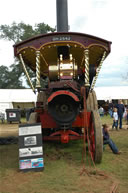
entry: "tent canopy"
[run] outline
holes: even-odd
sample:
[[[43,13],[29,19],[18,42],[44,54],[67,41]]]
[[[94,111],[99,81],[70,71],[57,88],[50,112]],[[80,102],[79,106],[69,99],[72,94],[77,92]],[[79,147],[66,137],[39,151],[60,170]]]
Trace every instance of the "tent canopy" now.
[[[120,86],[116,87],[95,87],[95,89],[94,89],[96,93],[97,97],[97,100],[109,100],[109,101],[113,99],[113,100],[124,99],[124,100],[127,99],[128,101],[128,86]]]
[[[37,96],[35,95],[31,89],[0,89],[0,103],[3,102],[1,103],[6,102],[12,102],[10,103],[15,102],[36,102],[36,100]]]
[[[36,102],[37,98],[37,96],[35,95],[31,89],[0,89],[0,103],[16,103],[18,102],[23,103]],[[123,99],[127,99],[128,101],[128,86],[124,86],[120,87],[95,87],[95,89],[94,89],[96,93],[98,101],[99,100],[109,100],[116,99],[114,100]]]

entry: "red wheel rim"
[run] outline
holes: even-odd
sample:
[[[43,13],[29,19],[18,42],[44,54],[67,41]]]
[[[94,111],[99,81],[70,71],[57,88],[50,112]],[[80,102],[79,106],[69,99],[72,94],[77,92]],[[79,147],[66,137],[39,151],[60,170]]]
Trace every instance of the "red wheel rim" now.
[[[93,120],[91,120],[91,122],[89,130],[89,137],[90,145],[90,149],[91,155],[94,161],[95,153],[95,133]]]

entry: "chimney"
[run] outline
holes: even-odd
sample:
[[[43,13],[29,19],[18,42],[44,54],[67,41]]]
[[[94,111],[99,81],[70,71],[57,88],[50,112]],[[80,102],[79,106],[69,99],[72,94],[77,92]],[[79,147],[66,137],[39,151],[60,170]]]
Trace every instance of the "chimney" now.
[[[56,7],[57,21],[57,32],[68,32],[68,9],[67,0],[56,0]]]

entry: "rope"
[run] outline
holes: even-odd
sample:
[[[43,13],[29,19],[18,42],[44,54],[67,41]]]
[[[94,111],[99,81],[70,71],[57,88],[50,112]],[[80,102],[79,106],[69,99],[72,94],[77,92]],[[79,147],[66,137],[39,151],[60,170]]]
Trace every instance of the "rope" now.
[[[117,183],[113,182],[113,181],[112,177],[107,175],[102,171],[98,171],[98,169],[97,169],[95,164],[93,158],[90,148],[89,132],[89,127],[87,117],[86,99],[86,91],[85,87],[82,87],[83,98],[84,102],[84,117],[83,121],[84,125],[84,130],[83,145],[82,157],[83,167],[81,172],[80,173],[81,176],[84,172],[85,173],[90,177],[93,175],[97,175],[101,176],[105,178],[111,179],[113,184],[112,185],[110,188],[110,189],[109,193],[117,193],[118,185]],[[86,140],[87,138],[88,148],[89,154],[94,167],[95,171],[91,171],[93,172],[87,170],[85,166],[86,166],[86,158],[87,160],[86,155]],[[86,122],[86,126],[85,128],[85,124]],[[90,161],[89,164],[91,165]],[[87,130],[87,134],[86,132]],[[85,161],[84,159],[85,157]]]
[[[84,116],[85,114],[84,119],[84,126],[86,122],[86,128],[87,134],[86,135],[87,137],[88,149],[91,160],[91,163],[92,161],[94,168],[95,166],[95,165],[92,154],[90,148],[89,132],[89,128],[87,114],[86,101],[86,91],[85,86],[83,89],[84,93],[83,91],[84,95],[83,97],[84,99]],[[90,161],[89,164],[91,165]],[[85,126],[84,129],[85,131]]]
[[[83,101],[84,105],[84,116],[83,121],[84,125],[83,123],[84,127],[84,132],[83,145],[83,149],[82,158],[84,165],[83,164],[83,168],[81,172],[82,175],[85,171],[87,174],[88,176],[89,174],[89,172],[85,169],[85,165],[87,159],[86,154],[86,140],[87,138],[88,145],[88,149],[92,162],[93,160],[93,159],[91,155],[89,142],[88,129],[88,124],[87,115],[86,100],[86,91],[85,87],[82,87],[83,98],[84,102]],[[89,160],[88,158],[89,164],[91,167],[91,164]],[[84,163],[84,156],[85,158],[85,163]],[[86,133],[87,130],[87,135]],[[85,126],[86,124],[86,128]]]

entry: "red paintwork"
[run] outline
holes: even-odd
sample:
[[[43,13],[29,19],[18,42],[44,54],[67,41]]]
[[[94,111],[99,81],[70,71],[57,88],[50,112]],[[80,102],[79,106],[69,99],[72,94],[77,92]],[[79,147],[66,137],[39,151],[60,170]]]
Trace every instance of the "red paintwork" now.
[[[43,139],[46,140],[58,140],[62,142],[63,143],[68,143],[70,139],[71,140],[75,140],[82,139],[83,137],[83,135],[79,135],[79,134],[71,130],[60,130],[54,133],[49,136],[44,136]],[[75,121],[72,124],[72,128],[85,128],[89,125],[91,117],[91,113],[90,112],[86,112],[87,114],[87,123],[85,120],[85,112],[80,112],[77,116]],[[51,116],[47,111],[43,111],[45,112],[40,113],[40,119],[42,126],[42,128],[46,128],[49,129],[54,128],[58,128],[58,126],[54,120]],[[93,143],[94,139],[94,130],[92,125],[91,134],[90,132],[91,138],[91,142]],[[93,145],[95,144],[91,144],[91,148],[92,148],[91,152],[93,153],[95,148],[95,145],[93,148]]]
[[[49,136],[43,136],[43,140],[50,141],[61,141],[61,136],[59,135],[57,136],[51,136],[53,137]],[[70,135],[69,136],[69,140],[78,140],[83,139],[83,135],[76,136]]]
[[[85,128],[87,131],[88,125],[90,129],[89,137],[90,135],[90,142],[91,149],[92,155],[94,151],[95,152],[94,126],[92,122],[91,112],[87,112],[86,105],[86,103],[84,103],[84,110],[79,112],[79,113],[76,117],[75,121],[72,124],[71,128]],[[68,143],[70,139],[81,139],[83,136],[71,130],[60,130],[58,131],[53,133],[49,136],[44,136],[44,140],[59,140],[63,143]],[[59,130],[59,126],[48,111],[47,109],[38,108],[37,107],[36,112],[38,112],[40,116],[40,121],[43,129],[50,129],[52,128],[54,129],[58,128]],[[52,101],[56,96],[63,95],[67,95],[71,97],[76,101],[79,102],[78,96],[69,91],[65,90],[58,90],[60,91],[53,92],[49,98],[48,97],[48,102]],[[84,102],[86,99],[85,94],[85,90],[81,88],[81,94],[84,98]]]
[[[70,138],[69,139],[70,135],[73,135],[78,137],[81,136],[77,133],[71,130],[61,130],[59,131],[58,131],[50,135],[50,137],[56,136],[59,135],[61,136],[61,142],[64,143],[68,143]]]
[[[65,90],[59,90],[61,91],[57,91],[51,94],[51,95],[48,99],[48,103],[52,101],[56,96],[61,95],[67,95],[71,97],[76,101],[79,102],[79,100],[77,96],[73,93],[69,91]]]
[[[42,128],[50,128],[48,129],[53,128],[58,128],[58,126],[55,121],[52,117],[48,112],[49,111],[45,111],[42,113],[40,113],[40,119],[42,126]],[[89,125],[90,119],[91,112],[90,114],[90,112],[86,112],[87,114],[87,124],[85,120],[84,122],[85,112],[81,112],[77,115],[76,119],[72,124],[72,128],[79,127],[87,127],[85,126]]]
[[[49,136],[44,136],[43,139],[46,140],[58,140],[62,142],[63,143],[68,143],[70,139],[71,140],[75,140],[82,139],[83,137],[83,135],[79,135],[79,134],[71,130],[60,130],[54,133]],[[72,124],[72,128],[85,128],[89,125],[91,117],[91,112],[80,112],[77,116],[75,121]],[[49,129],[53,128],[57,128],[59,127],[54,120],[50,114],[46,110],[41,112],[39,109],[38,111],[40,114],[40,119],[42,126],[42,128],[46,128]],[[94,144],[92,144],[94,141],[94,132],[93,125],[91,125],[91,134],[90,132],[91,138],[91,149],[92,155],[96,146],[93,147]],[[87,113],[87,123],[85,120],[85,113]]]
[[[92,119],[92,115],[90,118],[90,122],[89,129],[90,127],[89,132],[90,146],[91,155],[93,160],[94,160],[95,152],[95,137],[94,124]]]
[[[42,128],[50,128],[48,129],[53,128],[58,128],[57,124],[56,123],[52,117],[48,112],[49,111],[45,111],[42,113],[40,113],[40,119],[42,126]]]
[[[51,89],[60,88],[58,89],[67,88],[65,90],[69,88],[73,88],[77,89],[77,92],[79,88],[78,87],[78,83],[74,80],[75,81],[67,80],[63,80],[65,81],[60,81],[50,82],[49,85],[49,89]]]
[[[87,127],[87,125],[89,125],[90,118],[91,112],[86,112],[82,111],[84,112],[80,112],[77,116],[76,119],[72,124],[73,129],[75,127]],[[87,123],[85,120],[85,113],[87,114]]]

